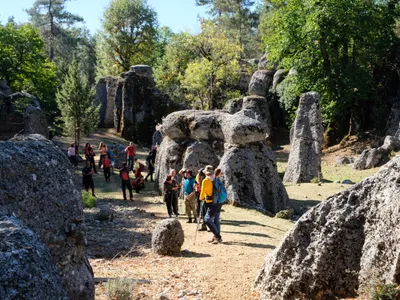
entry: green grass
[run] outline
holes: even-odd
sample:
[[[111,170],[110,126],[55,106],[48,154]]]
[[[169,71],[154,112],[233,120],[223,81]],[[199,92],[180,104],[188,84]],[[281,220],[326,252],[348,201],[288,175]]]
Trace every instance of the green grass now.
[[[96,204],[96,198],[94,197],[89,193],[85,191],[86,192],[82,192],[82,200],[85,208],[93,208]]]

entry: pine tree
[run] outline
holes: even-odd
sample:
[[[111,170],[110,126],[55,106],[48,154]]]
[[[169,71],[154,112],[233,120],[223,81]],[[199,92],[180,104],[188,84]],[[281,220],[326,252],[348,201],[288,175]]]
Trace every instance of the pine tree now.
[[[78,63],[76,59],[74,59],[68,70],[64,83],[58,91],[56,96],[56,100],[61,113],[61,120],[64,124],[64,133],[71,136],[74,135],[76,143],[79,144],[82,133],[87,135],[96,130],[98,125],[100,105],[96,107],[93,104],[94,90],[89,87],[88,83],[88,79],[86,75],[80,72]]]

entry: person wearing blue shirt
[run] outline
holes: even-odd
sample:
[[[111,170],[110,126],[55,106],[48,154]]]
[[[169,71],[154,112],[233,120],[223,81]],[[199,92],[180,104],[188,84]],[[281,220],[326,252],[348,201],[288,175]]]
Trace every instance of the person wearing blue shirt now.
[[[196,195],[194,187],[195,185],[195,179],[192,174],[192,171],[189,169],[187,169],[184,174],[183,185],[185,204],[186,212],[188,219],[187,223],[192,223],[192,214],[193,216],[194,221],[195,223],[197,218],[196,203]]]

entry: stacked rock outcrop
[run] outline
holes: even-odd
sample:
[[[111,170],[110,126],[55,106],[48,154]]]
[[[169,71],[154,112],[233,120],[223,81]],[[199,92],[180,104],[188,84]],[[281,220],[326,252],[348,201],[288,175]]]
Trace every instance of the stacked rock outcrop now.
[[[28,135],[26,136],[16,136],[13,140],[0,142],[0,215],[14,215],[24,223],[26,227],[32,230],[49,249],[54,263],[61,276],[63,285],[67,295],[71,299],[94,299],[94,286],[93,273],[85,254],[86,228],[85,230],[80,178],[75,173],[66,155],[50,141],[39,135]]]
[[[121,136],[131,141],[140,142],[151,144],[152,140],[152,135],[155,129],[157,123],[161,122],[162,117],[174,111],[181,109],[180,105],[175,104],[167,95],[155,88],[154,80],[152,76],[153,73],[151,67],[144,65],[132,66],[129,72],[122,73],[120,78],[110,77],[105,77],[100,79],[96,87],[96,103],[101,105],[100,114],[100,126],[108,128],[114,127]]]
[[[236,205],[252,208],[265,212],[276,212],[286,207],[288,198],[286,191],[277,172],[274,158],[271,151],[266,145],[266,138],[268,125],[267,115],[264,115],[262,109],[268,106],[264,97],[249,97],[243,99],[242,109],[233,114],[221,111],[205,111],[189,110],[174,112],[163,119],[162,128],[164,138],[157,152],[156,165],[156,176],[160,188],[166,176],[171,168],[177,169],[188,168],[195,172],[206,165],[218,166],[222,168],[229,199]]]
[[[320,178],[321,168],[321,151],[323,143],[323,130],[321,113],[318,93],[310,92],[301,95],[298,109],[296,117],[291,129],[291,148],[287,168],[283,180],[285,182],[292,182],[296,183],[303,182],[309,182],[314,178]]]
[[[36,97],[24,92],[19,92],[13,93],[11,89],[7,85],[6,80],[0,78],[0,140],[6,140],[18,133],[22,132],[25,134],[40,134],[48,138],[49,134],[47,120],[45,114],[40,108],[40,104]],[[21,98],[30,100],[30,102],[25,109],[24,114],[22,115],[16,111],[15,102]]]
[[[0,220],[0,299],[6,300],[17,299],[68,299],[64,291],[61,278],[53,262],[47,246],[43,244],[33,232],[22,224],[23,223],[14,217],[2,217]]]
[[[371,282],[386,284],[400,282],[400,220],[398,216],[400,212],[400,157],[386,164],[380,172],[375,175],[344,191],[330,197],[309,211],[298,220],[295,226],[286,236],[281,245],[268,256],[256,282],[256,288],[260,293],[261,299],[287,300],[296,299],[331,299],[352,298],[356,296],[357,291],[362,292]]]

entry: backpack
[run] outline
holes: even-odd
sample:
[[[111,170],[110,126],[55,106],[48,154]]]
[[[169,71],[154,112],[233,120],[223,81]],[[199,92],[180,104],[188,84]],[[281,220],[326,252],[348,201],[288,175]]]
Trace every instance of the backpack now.
[[[213,199],[215,204],[224,204],[227,198],[227,193],[223,182],[217,178],[216,178],[213,183]]]

